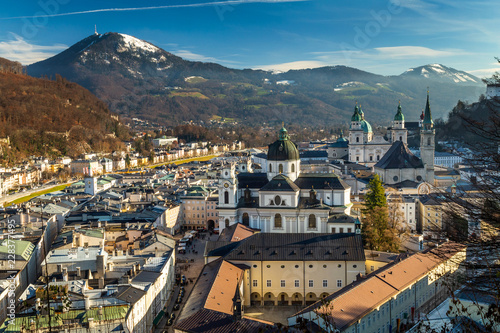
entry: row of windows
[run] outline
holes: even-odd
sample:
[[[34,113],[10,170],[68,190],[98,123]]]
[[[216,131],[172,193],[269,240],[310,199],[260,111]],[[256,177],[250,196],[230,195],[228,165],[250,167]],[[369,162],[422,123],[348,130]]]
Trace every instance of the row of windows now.
[[[280,280],[280,287],[285,289],[286,285],[286,280]],[[300,285],[300,280],[294,280],[294,287],[299,289]],[[328,285],[328,280],[322,280],[322,287],[327,289]],[[338,279],[336,284],[338,288],[342,288],[342,280]],[[313,288],[314,286],[314,280],[309,280],[308,283],[308,287]],[[266,287],[272,287],[272,280],[266,280]],[[258,287],[258,280],[253,280],[252,286],[254,287]]]
[[[316,217],[314,214],[310,214],[308,220],[308,229],[315,229],[317,228]],[[283,228],[282,223],[282,218],[281,214],[277,213],[279,214],[275,214],[274,221],[274,228],[276,229]]]
[[[278,172],[281,173],[283,173],[283,164],[279,164],[278,168]],[[295,172],[295,165],[293,162],[291,165],[291,172]],[[272,170],[272,165],[270,162],[269,167],[269,171],[271,174]]]
[[[343,227],[339,227],[339,231],[337,232],[341,233],[344,233],[344,229]],[[352,228],[347,228],[347,233],[352,233]],[[332,228],[331,233],[336,233],[336,228]]]
[[[253,268],[257,268],[259,266],[255,264],[254,263]],[[342,265],[340,264],[338,264],[337,268],[342,268]],[[310,266],[309,264],[309,268],[313,268],[315,266],[311,264]],[[327,268],[328,267],[325,263],[323,266],[323,268]],[[357,268],[357,265],[355,264],[354,263],[353,268]],[[286,267],[285,265],[281,265],[281,267],[282,269]],[[266,265],[267,268],[271,268],[271,265]],[[295,265],[295,268],[299,268],[300,267],[299,265]]]

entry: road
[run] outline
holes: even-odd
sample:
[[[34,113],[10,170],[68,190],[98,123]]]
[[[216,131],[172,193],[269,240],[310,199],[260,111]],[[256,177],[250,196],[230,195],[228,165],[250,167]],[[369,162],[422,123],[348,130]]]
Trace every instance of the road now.
[[[196,280],[204,266],[204,259],[203,255],[206,242],[209,240],[217,240],[218,235],[209,236],[208,232],[206,232],[201,234],[200,239],[196,239],[192,243],[193,249],[190,249],[188,253],[184,254],[176,254],[177,258],[176,269],[181,275],[185,275],[188,281],[193,280],[185,286],[185,295],[184,295],[180,310],[185,304],[190,294]],[[169,326],[166,326],[167,319],[166,316],[161,320],[158,326],[155,330],[155,333],[174,332],[174,326],[180,311],[175,311],[176,317],[173,325]],[[173,296],[166,305],[168,313],[171,314],[179,291],[180,286],[175,286]],[[188,263],[180,263],[178,262],[187,259]],[[201,239],[201,235],[205,235],[205,239]]]
[[[42,186],[38,188],[30,190],[28,190],[25,192],[20,192],[10,195],[6,195],[1,197],[0,200],[0,205],[2,205],[5,203],[11,202],[20,198],[25,197],[38,192],[49,190],[49,189],[57,187],[61,185],[68,185],[74,183],[72,182],[67,182],[69,183],[59,184],[54,184],[46,186]]]

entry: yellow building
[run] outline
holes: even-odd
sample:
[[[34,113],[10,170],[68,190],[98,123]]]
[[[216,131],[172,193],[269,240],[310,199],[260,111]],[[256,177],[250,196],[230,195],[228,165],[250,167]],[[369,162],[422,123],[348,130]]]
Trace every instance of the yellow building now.
[[[419,213],[419,219],[417,225],[417,231],[426,234],[431,234],[435,232],[440,232],[443,227],[443,206],[439,199],[433,196],[425,195],[427,196],[420,197],[418,201]]]
[[[448,243],[423,253],[419,253],[412,255],[405,259],[386,266],[386,268],[354,283],[352,287],[345,289],[341,292],[330,295],[321,301],[300,311],[288,319],[289,326],[299,325],[305,320],[314,322],[318,326],[327,330],[333,326],[336,332],[361,333],[382,332],[401,332],[411,327],[417,322],[419,317],[426,314],[446,298],[451,290],[458,288],[459,284],[454,283],[454,274],[465,259],[465,247],[455,243]]]
[[[227,241],[208,242],[205,250],[206,262],[209,263],[220,258],[239,266],[249,267],[245,270],[244,283],[244,305],[298,305],[311,304],[353,282],[361,275],[365,275],[365,255],[363,250],[361,236],[353,234],[322,234],[306,233],[295,234],[258,233],[246,238],[244,242],[231,243],[235,246],[229,246]]]

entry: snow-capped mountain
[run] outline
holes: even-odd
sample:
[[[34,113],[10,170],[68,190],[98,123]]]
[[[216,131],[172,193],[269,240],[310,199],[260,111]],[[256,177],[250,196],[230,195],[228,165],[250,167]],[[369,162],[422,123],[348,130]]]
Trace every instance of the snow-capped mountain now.
[[[350,119],[354,101],[358,100],[375,119],[392,119],[398,99],[403,104],[409,118],[417,119],[424,104],[425,92],[429,86],[434,96],[440,96],[433,101],[433,110],[435,115],[447,114],[459,99],[475,100],[484,90],[484,86],[475,76],[440,65],[429,65],[415,68],[397,76],[382,76],[346,66],[330,66],[312,69],[292,70],[283,73],[246,69],[232,69],[213,63],[187,61],[148,42],[125,34],[112,32],[103,34],[94,34],[78,42],[66,50],[48,59],[28,66],[27,73],[33,76],[46,76],[53,78],[58,74],[85,87],[109,105],[110,110],[126,117],[137,117],[167,124],[176,124],[193,120],[208,122],[215,116],[233,118],[246,123],[260,124],[264,122],[295,122],[324,125]]]
[[[417,76],[444,82],[453,82],[459,84],[481,84],[482,80],[468,73],[461,71],[439,64],[429,64],[422,66],[409,69],[400,76]]]

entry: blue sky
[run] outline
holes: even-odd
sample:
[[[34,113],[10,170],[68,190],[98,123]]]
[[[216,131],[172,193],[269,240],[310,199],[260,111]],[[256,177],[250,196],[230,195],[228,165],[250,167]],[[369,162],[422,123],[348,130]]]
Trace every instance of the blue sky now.
[[[229,0],[225,1],[181,0],[102,1],[52,0],[27,0],[5,4],[0,14],[0,56],[27,64],[48,58],[93,33],[95,24],[99,33],[111,31],[125,33],[150,42],[168,51],[190,60],[210,61],[234,68],[258,68],[282,70],[293,68],[307,68],[331,65],[347,65],[383,75],[397,75],[409,68],[431,63],[439,63],[483,77],[488,76],[500,68],[494,57],[500,55],[500,39],[497,32],[500,14],[500,5],[497,1],[425,0],[369,0],[347,1],[323,0]]]

